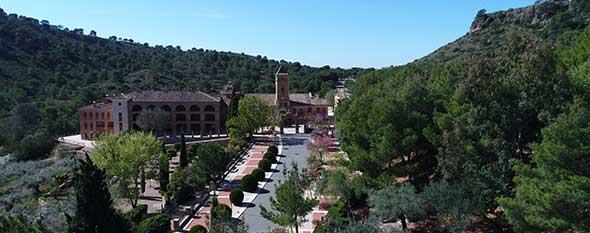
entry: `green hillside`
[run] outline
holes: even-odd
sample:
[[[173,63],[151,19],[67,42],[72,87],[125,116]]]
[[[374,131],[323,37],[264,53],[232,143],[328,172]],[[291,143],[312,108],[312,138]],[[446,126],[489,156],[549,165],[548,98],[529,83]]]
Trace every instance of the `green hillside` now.
[[[378,189],[395,186],[395,179],[406,177],[419,192],[413,200],[426,205],[405,210],[411,213],[429,213],[425,216],[415,216],[413,221],[428,223],[423,226],[424,232],[549,232],[585,232],[588,228],[588,204],[590,175],[587,170],[589,154],[580,150],[589,146],[588,116],[590,85],[590,76],[587,68],[590,63],[590,2],[582,0],[567,1],[542,1],[532,6],[487,14],[483,11],[479,12],[468,34],[415,62],[402,66],[387,68],[360,75],[350,86],[352,98],[342,103],[336,112],[337,127],[341,132],[342,146],[351,158],[351,169],[363,172],[371,188]]]
[[[138,90],[154,89],[159,90],[198,90],[215,93],[230,80],[244,93],[274,92],[274,74],[280,63],[289,71],[292,91],[313,93],[324,95],[331,89],[338,78],[354,76],[361,69],[345,69],[325,67],[318,68],[302,65],[297,62],[276,61],[265,57],[201,49],[183,49],[171,46],[150,45],[112,36],[107,39],[96,36],[96,32],[92,31],[85,33],[83,29],[70,29],[50,24],[46,21],[13,14],[7,14],[0,8],[0,100],[0,146],[10,132],[11,120],[8,115],[17,103],[33,103],[40,111],[43,123],[38,127],[48,129],[50,134],[58,136],[78,132],[77,113],[78,108],[108,94],[115,94]]]

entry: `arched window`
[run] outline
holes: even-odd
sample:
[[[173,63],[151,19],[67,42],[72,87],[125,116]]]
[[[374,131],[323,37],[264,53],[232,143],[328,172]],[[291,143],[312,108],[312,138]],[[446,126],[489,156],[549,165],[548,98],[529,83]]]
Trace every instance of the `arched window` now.
[[[205,112],[214,112],[215,110],[215,108],[213,106],[209,105],[207,105],[204,109]]]
[[[136,112],[141,111],[142,111],[142,107],[139,105],[135,105],[132,107],[132,111]]]
[[[164,105],[161,107],[161,111],[162,110],[166,112],[170,112],[172,110],[170,106],[166,105]]]
[[[191,106],[190,107],[190,111],[195,112],[200,111],[200,109],[198,105],[193,105]]]
[[[186,111],[186,108],[182,105],[178,105],[177,107],[176,105],[175,111],[178,112],[182,112]]]

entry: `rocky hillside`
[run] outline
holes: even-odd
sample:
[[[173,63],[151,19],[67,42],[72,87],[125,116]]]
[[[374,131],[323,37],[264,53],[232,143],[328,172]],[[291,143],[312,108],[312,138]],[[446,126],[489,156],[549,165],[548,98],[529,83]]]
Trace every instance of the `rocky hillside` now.
[[[420,60],[450,61],[456,59],[464,59],[472,55],[476,55],[492,51],[496,53],[502,53],[511,43],[514,38],[512,36],[517,33],[534,39],[539,42],[548,42],[552,45],[557,36],[568,30],[583,30],[586,26],[590,24],[590,2],[585,0],[548,0],[544,1],[538,1],[533,5],[520,8],[488,13],[484,10],[479,10],[467,34],[456,40],[438,49]]]

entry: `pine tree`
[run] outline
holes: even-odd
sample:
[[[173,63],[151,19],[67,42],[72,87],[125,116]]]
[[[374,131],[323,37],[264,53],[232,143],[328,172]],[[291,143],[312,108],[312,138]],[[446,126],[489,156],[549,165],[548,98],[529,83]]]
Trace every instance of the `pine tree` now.
[[[184,132],[182,132],[181,135],[180,153],[180,166],[182,167],[186,167],[188,164],[187,152],[186,143],[184,135]]]
[[[113,209],[111,196],[107,187],[105,180],[106,177],[105,172],[96,167],[86,154],[86,160],[81,160],[79,169],[75,174],[73,179],[77,202],[76,213],[74,217],[67,216],[69,226],[67,231],[76,233],[91,232],[101,233],[114,232],[129,232],[129,225],[123,217]]]

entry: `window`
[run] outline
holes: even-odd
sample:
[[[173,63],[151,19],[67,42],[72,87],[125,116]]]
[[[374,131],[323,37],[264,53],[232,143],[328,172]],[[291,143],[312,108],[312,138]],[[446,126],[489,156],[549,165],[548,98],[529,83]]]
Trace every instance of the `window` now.
[[[312,112],[312,108],[310,107],[308,107],[307,110],[308,113],[311,113]]]
[[[201,111],[200,110],[199,106],[195,105],[193,105],[190,107],[190,111],[195,112]]]
[[[90,114],[88,115],[90,120],[94,119],[93,118],[93,114],[92,113],[88,113]]]
[[[107,115],[106,115],[109,120],[110,118],[110,112],[107,112]]]
[[[190,116],[190,120],[193,121],[200,121],[201,119],[201,115],[199,114],[191,114]]]
[[[320,107],[316,108],[316,113],[320,113],[320,108],[318,108]]]
[[[138,113],[134,113],[132,116],[132,120],[134,121],[138,121],[137,120],[139,114]]]
[[[105,127],[105,123],[103,121],[99,121],[97,122],[96,123],[96,127],[97,129],[101,128],[101,129]]]
[[[322,108],[322,112],[324,113],[327,113],[327,108]]]
[[[90,130],[93,130],[93,124],[91,123],[88,125],[90,126]]]
[[[177,107],[176,105],[175,111],[178,112],[182,112],[186,111],[186,108],[182,105],[178,105]]]
[[[101,119],[104,119],[105,117],[105,115],[103,111],[101,114]]]
[[[83,113],[82,114],[82,119],[86,119],[86,117],[87,117],[85,112]]]
[[[215,131],[215,125],[213,124],[206,124],[205,126],[205,130],[208,131]]]
[[[99,119],[99,114],[97,111],[95,114],[95,118],[98,119]]]
[[[107,127],[109,128],[113,128],[114,127],[114,123],[112,121],[108,121],[110,122],[107,122]]]
[[[87,130],[88,128],[88,127],[87,123],[84,123],[84,130]]]
[[[176,121],[186,121],[186,114],[176,114]]]
[[[120,122],[123,121],[123,115],[120,111],[118,114],[118,119]]]
[[[215,121],[215,115],[213,114],[206,114],[205,117],[205,121]]]
[[[215,108],[213,106],[209,105],[207,105],[204,109],[205,112],[214,112],[215,110]]]
[[[141,111],[142,111],[142,107],[139,105],[135,105],[132,107],[132,111],[136,112]]]
[[[170,112],[172,110],[170,106],[166,105],[164,105],[161,107],[161,111],[162,110],[166,112]]]

